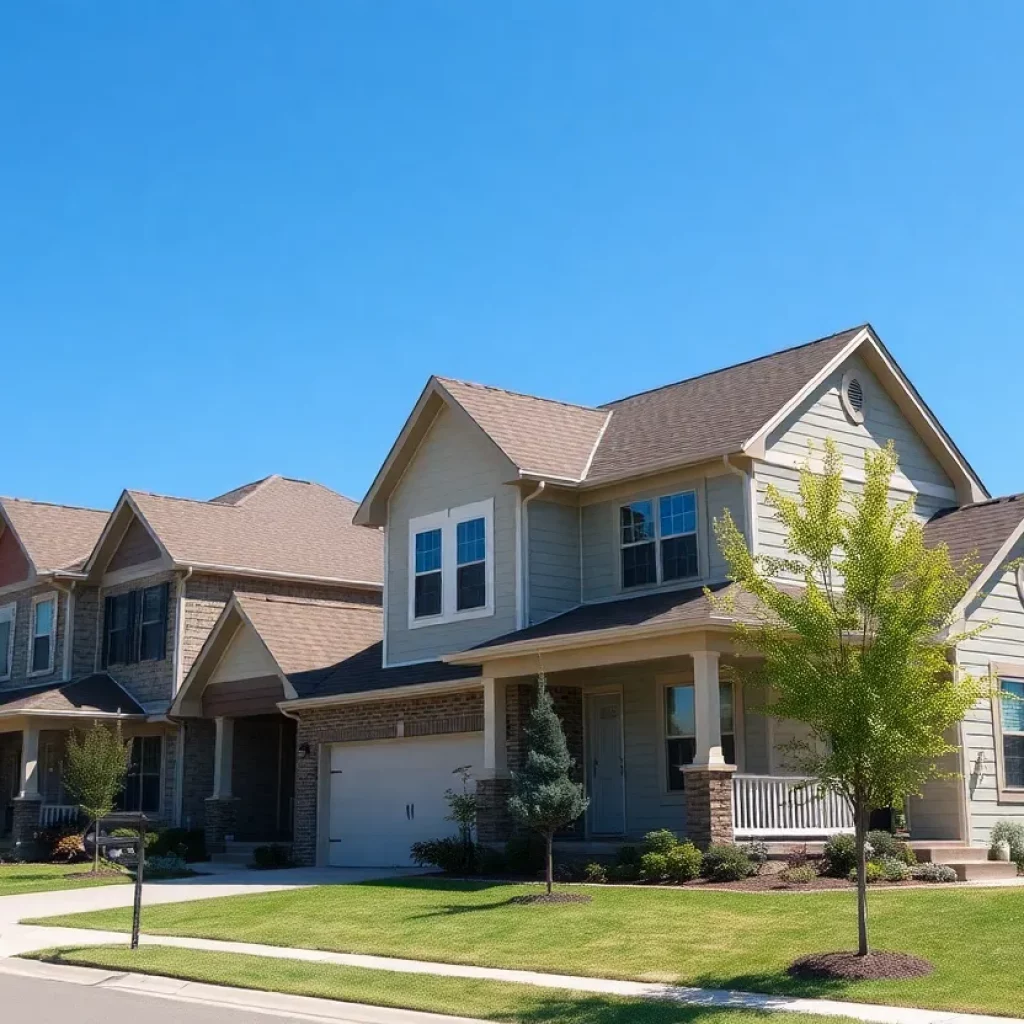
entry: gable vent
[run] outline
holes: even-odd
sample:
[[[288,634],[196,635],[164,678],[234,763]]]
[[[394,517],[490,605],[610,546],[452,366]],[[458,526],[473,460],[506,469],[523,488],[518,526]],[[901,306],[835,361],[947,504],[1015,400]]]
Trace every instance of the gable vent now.
[[[860,424],[864,422],[864,413],[865,395],[863,387],[859,379],[851,373],[847,373],[843,379],[840,391],[840,395],[843,408],[847,416],[853,423]]]
[[[854,410],[859,412],[863,411],[864,399],[863,389],[858,379],[854,378],[850,382],[848,386],[848,396],[851,406]]]

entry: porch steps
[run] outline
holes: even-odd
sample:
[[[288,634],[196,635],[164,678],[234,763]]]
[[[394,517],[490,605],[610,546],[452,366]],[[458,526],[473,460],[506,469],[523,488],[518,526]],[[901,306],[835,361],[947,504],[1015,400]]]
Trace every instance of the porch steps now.
[[[263,846],[274,845],[291,849],[291,843],[269,841],[234,841],[226,842],[224,852],[213,854],[210,859],[213,863],[232,864],[247,866],[252,863],[255,849]]]
[[[956,871],[958,878],[963,881],[1009,879],[1017,876],[1016,864],[989,860],[987,848],[958,845],[911,843],[919,862],[931,862],[948,865]]]

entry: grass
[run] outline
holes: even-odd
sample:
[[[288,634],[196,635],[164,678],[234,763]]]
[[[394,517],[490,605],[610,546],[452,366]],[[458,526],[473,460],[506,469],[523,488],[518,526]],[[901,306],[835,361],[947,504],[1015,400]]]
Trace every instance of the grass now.
[[[908,981],[813,984],[789,979],[785,969],[798,955],[851,947],[855,940],[855,901],[851,893],[753,894],[643,888],[589,888],[594,902],[585,905],[513,906],[508,900],[535,887],[404,878],[362,885],[323,887],[145,908],[143,931],[428,960],[797,995],[821,996],[942,1009],[1024,1016],[1024,986],[1020,986],[1020,945],[1024,927],[1024,889],[924,889],[873,893],[869,899],[874,948],[907,952],[928,958],[937,968],[931,976]],[[54,918],[32,923],[128,931],[130,908]]]
[[[15,895],[45,891],[71,889],[122,883],[132,881],[128,874],[103,878],[65,877],[69,875],[78,876],[93,869],[91,863],[77,865],[29,864],[0,865],[0,896]]]
[[[676,1005],[613,997],[580,995],[566,990],[546,989],[511,983],[405,974],[377,970],[266,959],[259,957],[148,946],[134,952],[126,948],[106,946],[50,951],[30,956],[48,962],[172,976],[194,981],[477,1018],[519,1024],[691,1024],[774,1024],[781,1014]],[[853,1024],[845,1017],[814,1018],[822,1024]]]

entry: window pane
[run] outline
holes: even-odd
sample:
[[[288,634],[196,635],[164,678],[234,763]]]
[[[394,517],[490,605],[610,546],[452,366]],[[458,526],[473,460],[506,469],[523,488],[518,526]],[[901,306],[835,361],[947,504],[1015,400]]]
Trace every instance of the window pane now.
[[[159,775],[146,775],[141,779],[140,809],[146,813],[154,813],[160,810],[160,780]]]
[[[688,578],[699,575],[697,551],[697,538],[695,534],[666,539],[661,542],[662,574],[664,581]]]
[[[50,653],[51,639],[49,635],[35,637],[33,641],[32,671],[42,671],[48,668],[50,664]]]
[[[682,768],[692,763],[695,755],[695,740],[691,738],[681,738],[667,740],[667,768],[668,774],[667,783],[669,791],[682,791],[684,787],[684,775]]]
[[[54,603],[52,599],[40,603],[35,606],[35,636],[40,636],[49,635],[52,630],[53,624],[53,615]]]
[[[460,566],[457,570],[457,610],[463,610],[482,607],[486,604],[485,563],[480,561],[470,565]]]
[[[150,623],[158,621],[161,617],[162,591],[162,587],[152,587],[144,590],[143,595],[142,621],[145,623]]]
[[[425,572],[433,572],[441,569],[442,530],[436,529],[417,534],[415,540],[415,569],[416,573]]]
[[[622,580],[624,588],[653,584],[657,582],[655,558],[655,543],[649,543],[622,548]]]
[[[730,734],[723,734],[722,739],[722,744],[723,758],[728,765],[736,765],[735,748],[735,737]]]
[[[442,574],[438,572],[415,576],[415,604],[414,613],[416,618],[441,614],[441,584]]]
[[[687,737],[691,738],[695,736],[694,695],[693,687],[689,685],[666,687],[666,731],[668,736],[675,737]]]
[[[144,661],[161,659],[161,642],[163,630],[161,622],[147,624],[142,626],[140,632],[140,660]]]
[[[463,565],[474,562],[484,561],[486,556],[485,533],[485,521],[482,517],[473,520],[457,524],[457,565]]]
[[[9,674],[10,668],[8,656],[10,648],[10,634],[11,624],[9,620],[0,620],[0,676],[5,676]]]
[[[620,508],[621,540],[622,545],[631,544],[654,539],[655,533],[653,515],[653,504],[650,500],[634,503]]]
[[[696,531],[696,501],[694,491],[659,498],[659,509],[661,532],[662,538]]]
[[[129,626],[130,604],[130,593],[115,596],[112,603],[112,620],[111,627],[114,629],[125,629]]]
[[[1004,731],[1024,733],[1024,682],[1001,680],[1000,684],[1004,695],[1002,699],[1002,722]]]
[[[1005,736],[1003,741],[1004,745],[1004,767],[1006,786],[1024,788],[1024,736]]]
[[[142,772],[149,774],[160,774],[162,748],[161,737],[155,736],[142,739]]]
[[[731,735],[734,731],[734,709],[732,684],[727,682],[720,682],[719,686],[720,694],[720,707],[721,733]]]

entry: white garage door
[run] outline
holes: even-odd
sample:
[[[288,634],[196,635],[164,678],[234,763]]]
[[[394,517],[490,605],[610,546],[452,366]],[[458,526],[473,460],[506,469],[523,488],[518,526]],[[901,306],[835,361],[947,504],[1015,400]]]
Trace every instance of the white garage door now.
[[[483,734],[477,733],[359,743],[334,744],[331,749],[329,863],[333,866],[408,866],[411,843],[457,833],[455,825],[444,818],[449,812],[443,795],[448,788],[459,790],[461,779],[452,772],[467,765],[475,778],[483,763]]]

